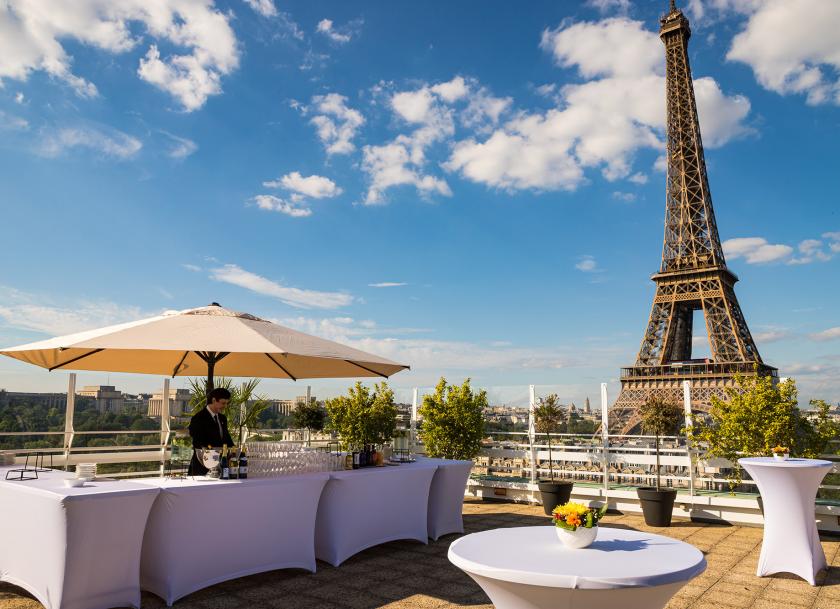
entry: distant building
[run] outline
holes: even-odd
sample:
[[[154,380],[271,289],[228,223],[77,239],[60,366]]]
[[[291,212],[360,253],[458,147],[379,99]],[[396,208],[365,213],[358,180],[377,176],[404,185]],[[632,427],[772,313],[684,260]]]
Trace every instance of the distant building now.
[[[291,415],[293,411],[297,408],[298,404],[307,403],[313,399],[317,400],[316,396],[306,395],[298,396],[293,399],[286,399],[282,400],[278,399],[270,400],[271,405],[270,408],[274,409],[279,414],[287,416]]]
[[[583,413],[588,415],[592,413],[591,409],[590,400],[587,395],[585,401],[583,411]]]
[[[78,395],[93,398],[96,409],[101,413],[111,412],[112,413],[119,413],[124,411],[125,407],[125,398],[121,391],[116,390],[115,386],[105,385],[97,386],[85,386],[82,390],[78,391]]]
[[[191,390],[182,388],[177,389],[171,388],[169,391],[169,404],[170,416],[179,417],[189,415],[190,411],[190,402],[192,395]],[[161,391],[151,395],[148,401],[148,406],[147,415],[151,417],[160,417],[162,410],[164,393]]]
[[[67,402],[67,395],[64,393],[40,393],[18,392],[11,392],[0,388],[0,408],[21,404],[26,405],[42,405],[50,408],[65,409]]]

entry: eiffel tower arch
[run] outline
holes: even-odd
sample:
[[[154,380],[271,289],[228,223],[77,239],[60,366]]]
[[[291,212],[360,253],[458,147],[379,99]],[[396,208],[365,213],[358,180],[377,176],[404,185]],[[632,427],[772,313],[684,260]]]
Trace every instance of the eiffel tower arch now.
[[[691,32],[688,20],[672,0],[669,12],[660,19],[660,37],[664,43],[666,60],[667,165],[664,239],[660,270],[652,276],[656,289],[648,323],[635,364],[621,370],[621,392],[610,413],[610,430],[619,433],[633,433],[639,426],[638,407],[651,396],[662,397],[678,403],[683,400],[682,383],[690,380],[692,407],[701,412],[709,411],[712,396],[724,397],[724,388],[733,385],[735,373],[777,376],[777,370],[763,363],[733,290],[738,277],[727,268],[718,232],[708,181],[687,47]],[[694,311],[702,311],[711,354],[708,359],[691,359]]]

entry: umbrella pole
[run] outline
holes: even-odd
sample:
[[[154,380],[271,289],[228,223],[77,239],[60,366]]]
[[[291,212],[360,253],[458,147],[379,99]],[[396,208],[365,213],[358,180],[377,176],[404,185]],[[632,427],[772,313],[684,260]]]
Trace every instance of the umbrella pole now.
[[[213,391],[214,387],[214,369],[216,361],[214,354],[207,359],[208,372],[206,386],[206,394],[209,400],[209,394]]]

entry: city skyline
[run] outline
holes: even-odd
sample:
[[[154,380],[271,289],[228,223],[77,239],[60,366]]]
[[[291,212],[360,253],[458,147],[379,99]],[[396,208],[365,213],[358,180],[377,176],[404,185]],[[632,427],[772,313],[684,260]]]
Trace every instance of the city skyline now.
[[[523,403],[529,383],[581,405],[587,395],[598,405],[598,384],[607,381],[614,401],[619,367],[633,364],[651,301],[662,244],[664,85],[658,18],[668,3],[618,0],[533,5],[527,12],[501,3],[468,6],[353,7],[341,3],[209,2],[196,4],[195,13],[156,15],[184,30],[162,29],[132,1],[117,16],[91,0],[89,12],[32,16],[24,3],[13,2],[0,19],[22,42],[0,54],[0,196],[7,226],[0,296],[0,344],[8,346],[214,301],[413,366],[390,380],[402,401],[413,386],[429,389],[441,374],[455,382],[468,375],[496,401]],[[714,202],[728,266],[739,276],[738,295],[763,358],[799,382],[802,398],[840,399],[840,320],[837,313],[840,224],[826,175],[839,168],[833,144],[840,129],[835,37],[812,30],[840,28],[838,5],[800,1],[740,3],[689,1],[681,4],[692,21],[691,59]],[[66,376],[1,359],[0,388],[66,391]],[[264,382],[264,393],[294,397],[308,383],[318,396],[340,394],[350,381]],[[131,392],[161,390],[162,378],[110,374]],[[811,34],[776,26],[808,15]],[[106,384],[106,374],[79,374],[79,385]]]

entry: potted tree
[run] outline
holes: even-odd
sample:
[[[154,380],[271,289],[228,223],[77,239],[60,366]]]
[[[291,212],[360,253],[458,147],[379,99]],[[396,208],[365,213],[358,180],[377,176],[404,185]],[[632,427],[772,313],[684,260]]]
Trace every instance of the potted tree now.
[[[293,425],[297,428],[307,429],[307,445],[311,445],[311,435],[313,431],[323,431],[326,421],[326,409],[322,406],[318,404],[315,398],[311,398],[308,404],[303,401],[298,402],[295,409],[292,414]]]
[[[383,444],[392,438],[396,428],[397,411],[393,392],[385,382],[374,385],[373,391],[358,381],[354,386],[349,388],[347,395],[330,399],[325,402],[328,419],[327,428],[331,431],[337,432],[344,447],[350,450],[358,450],[367,445]]]
[[[640,407],[639,412],[642,419],[642,427],[644,432],[655,436],[656,471],[656,481],[654,487],[639,487],[637,491],[646,523],[650,526],[664,527],[670,526],[673,507],[677,491],[671,488],[662,488],[660,482],[660,436],[676,433],[679,429],[682,411],[678,405],[659,397],[652,396]]]
[[[470,379],[465,379],[461,386],[451,385],[442,377],[439,381],[433,394],[424,396],[419,413],[423,420],[419,435],[424,444],[428,457],[461,460],[471,460],[479,453],[484,432],[484,410],[487,406],[486,391],[473,392],[470,386]]]
[[[539,480],[538,487],[540,492],[545,514],[551,516],[556,505],[563,505],[569,501],[574,482],[562,480],[555,481],[553,470],[552,448],[551,444],[552,440],[551,434],[560,432],[563,419],[563,412],[556,394],[551,394],[546,397],[539,406],[534,408],[534,426],[536,433],[545,434],[549,453],[549,480]]]

